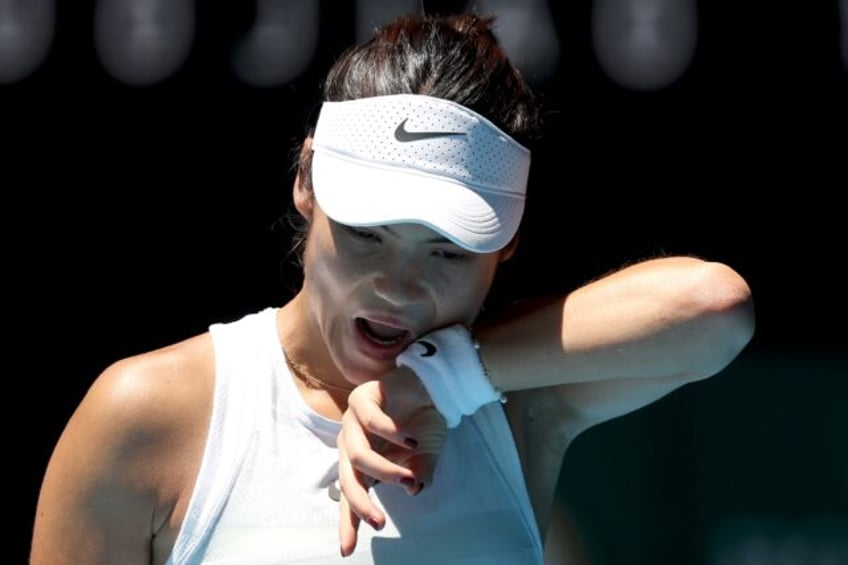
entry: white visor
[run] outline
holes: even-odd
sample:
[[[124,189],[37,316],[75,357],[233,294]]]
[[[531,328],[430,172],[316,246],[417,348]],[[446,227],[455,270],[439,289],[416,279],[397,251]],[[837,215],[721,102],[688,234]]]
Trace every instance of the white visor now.
[[[312,182],[316,199],[326,214],[339,223],[356,226],[375,226],[409,222],[426,225],[463,248],[480,253],[496,251],[506,246],[516,233],[523,213],[531,153],[484,117],[454,102],[429,96],[402,94],[323,103],[313,138]]]

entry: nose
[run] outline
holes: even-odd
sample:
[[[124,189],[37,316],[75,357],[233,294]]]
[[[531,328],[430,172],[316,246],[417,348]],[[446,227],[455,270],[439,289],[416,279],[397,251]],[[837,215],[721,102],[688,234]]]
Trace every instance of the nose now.
[[[403,306],[419,302],[426,296],[426,285],[422,270],[414,261],[405,260],[392,261],[390,265],[384,264],[378,275],[373,278],[373,287],[376,294],[387,302],[395,306]]]

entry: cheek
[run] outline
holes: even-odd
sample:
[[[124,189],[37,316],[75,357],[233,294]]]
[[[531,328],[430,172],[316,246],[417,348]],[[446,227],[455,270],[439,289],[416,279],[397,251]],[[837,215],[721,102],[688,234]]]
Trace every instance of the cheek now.
[[[475,264],[466,269],[462,269],[440,284],[439,298],[440,310],[445,319],[460,320],[470,324],[477,316],[491,287],[497,266],[496,262],[483,261],[479,264]]]
[[[337,303],[349,300],[356,287],[368,274],[369,267],[365,262],[356,260],[345,253],[338,250],[331,239],[320,237],[314,237],[308,240],[304,254],[304,284],[308,286],[312,294],[321,296],[323,300]]]

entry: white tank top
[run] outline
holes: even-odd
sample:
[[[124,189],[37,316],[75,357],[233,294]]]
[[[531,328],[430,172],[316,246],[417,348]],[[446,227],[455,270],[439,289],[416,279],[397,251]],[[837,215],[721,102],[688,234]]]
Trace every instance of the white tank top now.
[[[209,326],[215,348],[216,378],[212,416],[201,466],[185,518],[167,565],[219,564],[257,565],[308,564],[497,565],[542,564],[542,543],[527,493],[515,445],[500,403],[489,404],[450,431],[431,484],[416,496],[408,496],[400,486],[377,484],[371,494],[387,515],[386,527],[378,533],[362,522],[356,551],[348,558],[340,557],[338,535],[338,503],[330,497],[330,488],[337,477],[336,437],[341,425],[310,410],[299,393],[287,368],[276,330],[276,308],[268,308],[234,322]]]

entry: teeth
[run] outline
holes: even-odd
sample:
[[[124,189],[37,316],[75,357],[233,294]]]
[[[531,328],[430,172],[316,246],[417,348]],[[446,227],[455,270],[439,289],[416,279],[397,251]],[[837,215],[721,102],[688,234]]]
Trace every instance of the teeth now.
[[[402,341],[406,335],[407,331],[397,330],[399,335],[391,336],[382,336],[377,333],[377,326],[371,324],[369,321],[362,318],[357,318],[356,321],[357,325],[363,333],[365,335],[372,341],[383,346],[391,346],[396,345]],[[380,326],[384,333],[390,330],[386,327]]]

